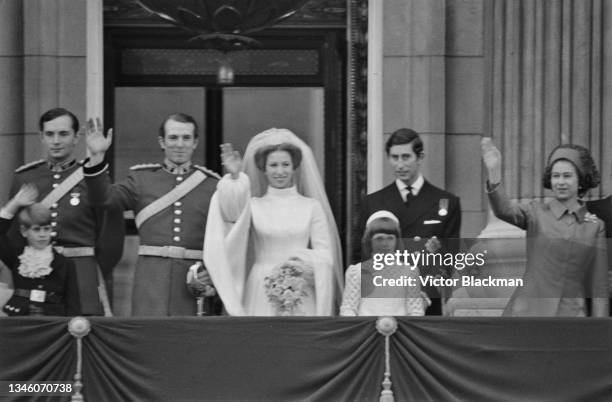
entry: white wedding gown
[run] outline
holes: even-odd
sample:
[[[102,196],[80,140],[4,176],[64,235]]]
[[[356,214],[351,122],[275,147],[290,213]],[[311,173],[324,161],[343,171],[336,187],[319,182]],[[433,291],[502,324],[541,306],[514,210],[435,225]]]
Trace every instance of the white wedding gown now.
[[[246,257],[246,280],[242,297],[242,303],[245,314],[252,316],[271,316],[278,315],[276,308],[268,299],[265,288],[265,278],[273,272],[274,268],[293,257],[298,257],[312,267],[314,276],[313,285],[306,288],[307,296],[302,296],[302,301],[292,313],[297,316],[331,315],[333,307],[333,281],[331,241],[327,220],[321,206],[317,200],[300,195],[294,187],[279,189],[269,187],[263,197],[248,197],[249,182],[244,174],[241,180],[231,180],[228,175],[219,182],[217,194],[225,222],[234,222],[244,218],[244,213],[250,213],[249,224],[239,230],[250,230],[249,252],[238,244],[232,244],[227,248],[231,253],[244,252],[253,256],[251,268]]]

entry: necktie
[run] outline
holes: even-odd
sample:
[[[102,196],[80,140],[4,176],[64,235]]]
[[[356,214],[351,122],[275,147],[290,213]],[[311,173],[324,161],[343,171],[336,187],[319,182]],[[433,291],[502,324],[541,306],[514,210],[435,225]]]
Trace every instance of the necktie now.
[[[410,204],[414,197],[414,196],[412,192],[412,186],[407,186],[406,189],[407,191],[405,200],[405,204],[408,205]]]

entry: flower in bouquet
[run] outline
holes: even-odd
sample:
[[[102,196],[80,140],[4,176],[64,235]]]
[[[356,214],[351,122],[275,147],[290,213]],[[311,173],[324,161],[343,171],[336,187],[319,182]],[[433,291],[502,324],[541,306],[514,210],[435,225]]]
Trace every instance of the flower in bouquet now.
[[[290,259],[274,269],[273,273],[269,276],[265,277],[264,282],[265,291],[269,301],[277,310],[280,315],[292,315],[297,306],[301,305],[302,297],[307,295],[306,289],[307,283],[303,273],[310,268],[303,261],[296,259]]]

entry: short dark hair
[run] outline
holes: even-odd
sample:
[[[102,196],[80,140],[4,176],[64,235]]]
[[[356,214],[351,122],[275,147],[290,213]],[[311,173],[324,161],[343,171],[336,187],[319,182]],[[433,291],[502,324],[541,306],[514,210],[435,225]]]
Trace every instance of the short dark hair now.
[[[255,163],[258,169],[265,172],[266,161],[270,153],[278,151],[286,151],[290,155],[293,164],[293,168],[296,169],[300,166],[302,158],[302,153],[300,149],[296,146],[292,144],[288,143],[281,143],[279,144],[266,146],[258,149],[255,154]]]
[[[43,131],[44,123],[55,119],[62,116],[69,116],[72,121],[72,128],[76,135],[79,130],[80,126],[78,118],[74,114],[68,110],[63,108],[57,107],[59,108],[54,108],[47,111],[40,117],[39,122],[39,129],[41,132]]]
[[[171,120],[182,123],[190,123],[194,125],[194,137],[198,139],[198,127],[197,123],[193,117],[187,114],[183,113],[173,113],[166,117],[161,124],[159,128],[159,132],[158,134],[160,138],[165,138],[165,124]]]
[[[385,149],[388,156],[391,146],[400,145],[412,143],[412,148],[415,154],[419,156],[423,153],[424,149],[423,143],[418,133],[412,129],[406,128],[400,128],[392,133],[388,139],[385,145]]]
[[[20,225],[25,227],[27,229],[34,225],[44,226],[45,225],[50,225],[52,217],[49,208],[41,203],[35,203],[33,204],[22,208],[18,215]]]
[[[388,217],[375,218],[370,224],[368,224],[362,237],[362,260],[365,261],[372,257],[372,244],[371,244],[373,236],[380,233],[396,235],[397,240],[396,249],[402,249],[401,244],[401,235],[399,225],[396,221]]]
[[[575,169],[579,179],[578,187],[578,193],[579,197],[583,197],[591,188],[596,188],[600,183],[600,174],[588,149],[579,145],[569,144],[563,144],[557,147],[551,152],[551,156],[557,149],[566,148],[575,150],[578,152],[582,168],[582,169],[569,159],[564,158],[560,158],[553,161],[549,161],[546,166],[542,181],[543,187],[550,190],[552,187],[551,183],[552,169],[555,163],[560,160],[570,162]]]

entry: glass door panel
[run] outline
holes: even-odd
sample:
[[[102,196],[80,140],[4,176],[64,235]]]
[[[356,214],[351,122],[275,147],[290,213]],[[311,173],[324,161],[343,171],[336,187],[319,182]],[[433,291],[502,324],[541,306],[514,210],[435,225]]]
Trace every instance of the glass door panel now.
[[[317,160],[322,177],[325,177],[324,114],[324,89],[319,87],[289,87],[263,88],[259,87],[241,88],[224,88],[223,99],[223,142],[230,142],[243,154],[247,144],[251,137],[260,132],[273,127],[289,129],[310,145]]]
[[[193,116],[198,124],[200,139],[193,158],[195,164],[204,164],[205,158],[204,148],[205,128],[205,101],[206,89],[201,87],[116,87],[115,92],[115,124],[114,173],[115,181],[123,180],[127,176],[130,166],[142,163],[157,163],[163,161],[163,155],[158,140],[159,127],[163,119],[170,114],[180,112]]]

